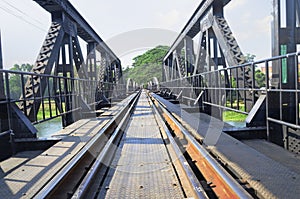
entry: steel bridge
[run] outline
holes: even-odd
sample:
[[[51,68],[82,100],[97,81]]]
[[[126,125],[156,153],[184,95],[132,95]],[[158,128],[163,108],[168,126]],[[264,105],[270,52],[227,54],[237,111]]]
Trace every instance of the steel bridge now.
[[[114,197],[129,198],[149,197],[204,198],[299,198],[300,159],[299,74],[300,68],[297,47],[300,42],[300,0],[273,0],[272,48],[272,58],[256,61],[247,60],[236,40],[224,15],[224,9],[231,0],[200,0],[199,5],[174,42],[165,56],[162,65],[162,82],[154,77],[143,90],[133,79],[123,79],[121,61],[117,56],[72,5],[68,0],[33,0],[51,14],[52,21],[50,27],[31,72],[3,70],[1,40],[0,38],[0,150],[1,185],[0,197],[23,198],[106,198]],[[55,137],[44,139],[38,138],[35,124],[61,117],[63,128]],[[222,122],[225,113],[245,115],[245,127],[236,127]],[[17,78],[20,89],[19,98],[11,97],[11,77]],[[257,67],[265,68],[263,86],[258,84]],[[86,44],[87,56],[83,55],[79,41],[80,37]]]

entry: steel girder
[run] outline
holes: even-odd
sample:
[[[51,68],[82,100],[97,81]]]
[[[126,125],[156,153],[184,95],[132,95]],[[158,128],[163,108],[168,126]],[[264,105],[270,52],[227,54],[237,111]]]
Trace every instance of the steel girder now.
[[[272,34],[273,32],[272,39],[272,56],[278,56],[283,54],[292,53],[297,51],[297,45],[300,44],[300,29],[299,25],[300,17],[300,0],[285,0],[285,5],[286,10],[282,10],[280,0],[273,0],[273,15],[274,21],[273,19]],[[276,63],[272,65],[272,86],[279,88],[279,87],[294,88],[295,86],[295,74],[294,76],[295,71],[290,67],[285,67],[280,63]],[[294,65],[295,61],[292,59],[287,59],[287,65]],[[281,75],[286,75],[286,77],[280,77],[280,73],[281,69],[283,74]],[[284,18],[287,21],[283,21]],[[280,78],[282,80],[280,83]]]
[[[0,100],[7,98],[5,97],[4,82],[3,74],[1,72],[0,75]],[[2,50],[1,35],[1,31],[0,34],[0,69],[3,69],[3,63]]]
[[[4,144],[7,140],[7,148],[3,149],[0,153],[0,157],[3,158],[3,153],[7,155],[11,155],[15,152],[15,148],[12,147],[12,139],[19,138],[35,138],[37,130],[35,128],[24,114],[19,109],[16,104],[10,102],[9,80],[9,76],[7,72],[0,72],[0,101],[5,103],[0,104],[1,113],[0,114],[0,126],[1,140],[1,144]],[[3,68],[2,51],[1,37],[0,33],[0,70],[4,69]],[[7,139],[7,135],[9,139],[5,140],[5,136]]]
[[[217,5],[217,3],[219,7],[221,6],[222,8],[228,4],[231,0],[201,0],[200,3],[200,4],[193,14],[192,16],[184,27],[183,29],[172,45],[165,58],[170,56],[170,55],[180,44],[186,36],[192,38],[194,38],[200,30],[200,23],[201,19],[205,16],[208,11],[213,5]]]
[[[62,42],[65,34],[62,27],[62,24],[57,22],[52,22],[49,30],[45,40],[39,54],[36,62],[31,71],[38,74],[51,74],[52,68],[57,59]],[[25,115],[32,121],[35,121],[36,119],[37,112],[42,101],[34,99],[40,94],[40,92],[44,90],[46,86],[46,79],[38,76],[30,76],[27,81],[25,85],[25,96],[21,96],[21,100],[25,99],[23,98],[32,99],[29,101],[20,101],[19,108],[24,111]]]
[[[300,0],[273,0],[273,10],[272,39],[272,56],[277,56],[295,52],[298,50],[296,46],[300,44]],[[268,112],[271,118],[278,118],[283,121],[292,124],[297,124],[299,121],[299,117],[297,111],[299,104],[299,97],[297,92],[273,92],[267,93],[268,105]],[[286,89],[289,90],[297,90],[299,87],[299,80],[297,79],[299,72],[299,61],[291,57],[289,57],[281,61],[276,61],[272,62],[272,74],[271,87],[282,90]],[[295,133],[296,131],[288,126],[271,122],[269,122],[269,140],[283,146],[287,149],[289,149],[289,141],[293,139],[295,143],[299,143],[299,134]],[[283,110],[280,115],[278,109]],[[298,150],[298,146],[293,149]]]
[[[98,46],[105,52],[107,52],[112,59],[117,61],[120,62],[119,58],[114,54],[114,53],[105,43],[93,29],[80,14],[68,0],[33,0],[36,2],[42,7],[50,13],[64,13],[76,24],[78,33],[78,36],[88,43],[97,43]]]
[[[297,50],[297,45],[300,44],[300,30],[299,26],[300,14],[300,0],[285,0],[285,10],[282,10],[280,0],[273,0],[273,17],[274,17],[272,29],[273,36],[272,39],[272,55],[275,56],[296,52]],[[295,59],[291,58],[287,58],[286,63],[278,62],[272,63],[272,86],[276,88],[295,89],[296,83],[297,82],[295,74],[298,73],[296,64]],[[297,102],[295,100],[295,93],[286,93],[282,98],[282,104],[285,104],[283,119],[288,122],[295,123],[295,118],[297,106]],[[283,21],[284,18],[287,21]]]
[[[186,77],[193,75],[216,70],[220,67],[226,68],[228,63],[229,66],[241,65],[245,63],[245,58],[226,21],[223,15],[223,7],[230,1],[214,0],[201,1],[199,6],[184,28],[171,47],[164,59],[163,72],[165,82],[178,78],[172,74],[175,68],[174,66],[174,59],[177,66],[177,73],[179,74],[179,78]],[[237,73],[232,74],[240,88],[252,88],[253,86],[252,78],[253,74],[251,70],[246,70],[242,68],[239,68]],[[240,94],[246,103],[248,112],[254,104],[256,97],[253,93],[240,91]],[[193,49],[193,39],[199,32],[199,42],[196,56],[190,49]],[[213,81],[219,77],[214,77],[206,82],[209,84],[206,86],[217,87],[220,82]],[[184,61],[180,60],[177,52],[182,50],[183,48],[185,52]],[[226,80],[225,84],[229,86],[228,78],[229,74],[225,74]],[[188,63],[183,68],[182,62]],[[214,93],[214,95],[224,95],[222,94]]]
[[[66,103],[65,110],[63,110],[62,101],[58,99],[56,101],[60,113],[67,112],[67,114],[63,114],[63,125],[66,126],[73,122],[76,118],[73,113],[68,114],[72,109],[72,105],[77,107],[81,104],[90,110],[91,108],[86,104],[96,101],[98,96],[103,94],[102,98],[109,98],[114,87],[112,84],[119,83],[121,79],[122,72],[120,60],[115,55],[95,32],[78,12],[68,1],[45,0],[45,1],[37,0],[35,1],[52,14],[52,22],[51,26],[32,71],[37,74],[51,74],[52,72],[59,77],[69,77],[73,78],[76,71],[79,78],[89,80],[89,82],[99,82],[94,85],[87,86],[90,91],[90,96],[97,97],[92,100],[82,96],[78,100],[73,97],[64,100]],[[31,121],[35,121],[41,102],[38,97],[45,92],[47,82],[46,78],[37,77],[33,75],[27,81],[25,87],[25,92],[21,99],[20,108]],[[74,90],[71,82],[65,81],[62,86],[55,80],[53,87],[55,91],[60,87],[65,88],[64,93],[73,96]],[[78,36],[88,43],[88,56],[85,63],[79,43]],[[104,65],[98,63],[98,59],[105,59],[106,61]],[[96,52],[100,53],[100,57],[96,57]],[[105,81],[110,82],[103,86]],[[103,89],[109,89],[105,93]],[[75,72],[73,66],[75,66]]]

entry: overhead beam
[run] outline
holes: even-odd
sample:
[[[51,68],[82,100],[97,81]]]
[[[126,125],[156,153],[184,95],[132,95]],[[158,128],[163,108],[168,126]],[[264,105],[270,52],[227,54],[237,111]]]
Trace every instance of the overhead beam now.
[[[165,61],[169,56],[170,56],[172,52],[176,50],[176,49],[184,39],[187,36],[191,38],[195,37],[195,36],[200,30],[200,19],[204,17],[210,9],[213,4],[215,0],[202,0],[190,19],[189,20],[172,45],[170,49],[164,58]],[[231,0],[218,0],[216,1],[221,1],[223,2],[223,6],[227,5]]]
[[[63,12],[72,20],[76,23],[78,31],[78,36],[88,43],[94,42],[98,44],[103,50],[103,51],[107,52],[112,59],[118,61],[116,62],[120,62],[119,58],[115,55],[113,51],[108,47],[100,37],[88,23],[75,8],[68,0],[33,0],[36,2],[42,7],[50,13]]]

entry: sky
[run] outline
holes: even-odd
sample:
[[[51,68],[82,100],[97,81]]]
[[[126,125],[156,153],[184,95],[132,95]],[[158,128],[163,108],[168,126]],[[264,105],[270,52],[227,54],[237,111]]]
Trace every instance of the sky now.
[[[75,7],[101,37],[121,59],[123,67],[132,64],[132,58],[146,50],[161,44],[170,46],[189,19],[201,1],[197,0],[121,0],[69,0]],[[49,13],[32,0],[0,0],[0,28],[2,40],[2,47],[4,66],[7,70],[15,64],[29,63],[33,64],[38,54],[43,42],[51,21]],[[263,59],[271,56],[271,24],[272,0],[232,0],[225,8],[225,17],[244,54],[251,54],[256,55],[256,60]],[[84,53],[85,45],[81,41]]]

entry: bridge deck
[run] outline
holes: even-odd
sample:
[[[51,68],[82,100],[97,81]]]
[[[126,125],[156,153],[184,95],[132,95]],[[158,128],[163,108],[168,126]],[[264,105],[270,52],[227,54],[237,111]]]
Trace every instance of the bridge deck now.
[[[99,194],[99,198],[184,198],[179,182],[177,178],[165,145],[162,138],[160,131],[148,101],[145,93],[142,93],[138,102],[135,110],[126,129],[117,152],[104,183]]]
[[[106,115],[98,118],[81,120],[73,124],[55,134],[63,139],[44,152],[40,151],[29,151],[20,153],[0,163],[0,198],[30,198],[36,194],[46,182],[50,180],[63,166],[75,156],[96,133],[100,131],[100,130],[116,112],[128,103],[130,96],[110,109],[109,109]]]
[[[244,143],[222,132],[223,127],[226,125],[221,121],[200,113],[191,114],[185,111],[178,106],[171,103],[161,97],[157,96],[177,118],[180,118],[199,133],[200,137],[205,138],[210,142],[217,141],[213,146],[208,147],[210,151],[231,169],[237,176],[251,185],[261,198],[299,198],[300,192],[300,186],[299,182],[300,176],[300,171],[299,158],[287,151],[280,150],[278,147],[270,143],[254,140],[249,140]],[[205,136],[208,134],[213,135],[208,138]]]
[[[145,93],[142,93],[135,110],[126,129],[110,168],[108,174],[99,190],[98,198],[137,198],[141,197],[150,198],[183,198],[184,194],[161,135]],[[198,130],[199,136],[212,143],[216,140],[216,143],[207,148],[219,159],[241,180],[248,183],[257,193],[261,198],[297,198],[300,194],[300,173],[299,158],[286,151],[267,142],[256,140],[249,140],[242,142],[222,132],[224,123],[206,115],[197,113],[191,114],[183,110],[178,106],[158,97],[174,115],[191,127]],[[0,198],[31,198],[69,161],[82,149],[92,136],[96,134],[120,108],[127,104],[131,98],[127,98],[114,107],[110,108],[106,115],[98,118],[81,120],[56,133],[63,139],[45,152],[39,151],[22,152],[5,161],[0,162]],[[209,138],[205,135],[209,132],[213,136]]]

